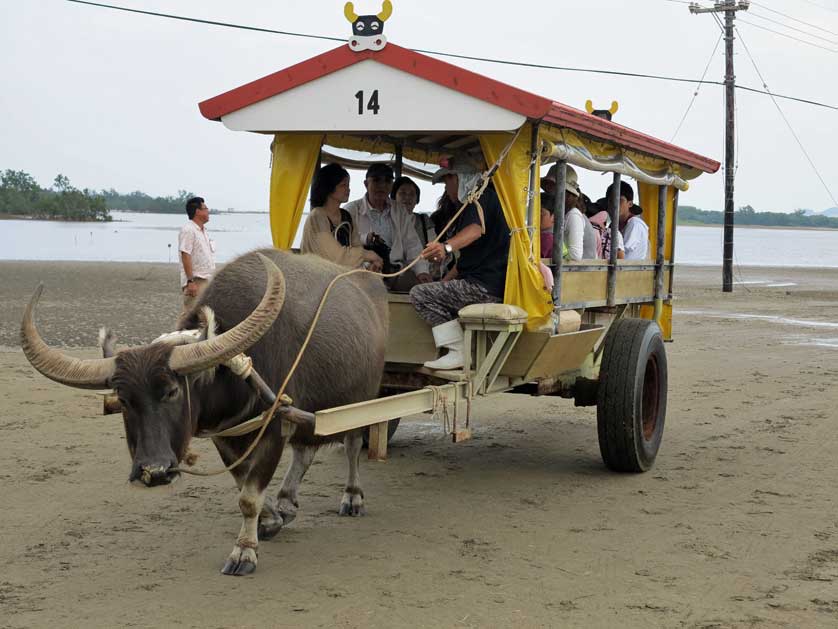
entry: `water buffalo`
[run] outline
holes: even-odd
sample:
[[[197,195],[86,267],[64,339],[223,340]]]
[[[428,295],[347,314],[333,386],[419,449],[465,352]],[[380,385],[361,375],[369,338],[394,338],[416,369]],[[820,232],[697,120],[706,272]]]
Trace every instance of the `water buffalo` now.
[[[33,310],[41,291],[39,287],[26,310],[21,329],[23,351],[32,365],[44,375],[67,386],[92,389],[114,388],[120,400],[127,442],[132,460],[130,481],[150,486],[172,482],[193,436],[254,417],[269,408],[263,397],[222,363],[243,351],[252,358],[255,369],[273,391],[277,390],[296,356],[328,283],[344,269],[320,258],[269,249],[247,254],[224,266],[180,323],[181,329],[200,329],[198,334],[172,334],[148,345],[114,352],[112,334],[104,335],[102,359],[78,360],[46,346],[33,323]],[[304,356],[286,389],[295,407],[306,413],[378,397],[389,322],[385,288],[379,279],[366,274],[356,274],[339,280],[332,290]],[[313,426],[274,420],[257,447],[232,474],[240,490],[239,504],[244,520],[235,545],[221,572],[240,576],[256,570],[258,540],[271,537],[296,517],[298,487],[320,445],[342,439],[350,467],[340,506],[339,515],[362,515],[365,507],[358,470],[362,438],[361,429],[326,438],[314,436]],[[226,466],[238,459],[252,442],[256,433],[241,436],[212,439]],[[285,443],[290,441],[294,456],[276,500],[265,496],[265,490],[278,465]]]

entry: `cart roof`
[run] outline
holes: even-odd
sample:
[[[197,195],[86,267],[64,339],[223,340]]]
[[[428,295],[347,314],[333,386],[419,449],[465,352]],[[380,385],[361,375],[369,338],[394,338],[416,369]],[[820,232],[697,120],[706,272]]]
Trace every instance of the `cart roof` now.
[[[428,134],[447,134],[452,135],[451,148],[457,148],[463,136],[483,132],[516,130],[529,120],[558,130],[567,129],[597,141],[646,154],[708,173],[716,172],[721,167],[717,161],[586,112],[514,87],[443,61],[388,43],[382,50],[357,52],[344,45],[199,103],[200,112],[208,119],[223,122],[229,129],[266,133],[289,132],[316,132],[398,136],[421,145]]]

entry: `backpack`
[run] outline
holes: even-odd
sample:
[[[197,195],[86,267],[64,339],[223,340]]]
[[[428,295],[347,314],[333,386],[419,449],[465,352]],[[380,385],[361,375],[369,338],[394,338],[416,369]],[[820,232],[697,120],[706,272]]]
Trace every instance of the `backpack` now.
[[[606,211],[601,211],[589,218],[590,225],[592,225],[597,235],[597,257],[601,259],[609,259],[611,247],[611,235],[609,215]]]

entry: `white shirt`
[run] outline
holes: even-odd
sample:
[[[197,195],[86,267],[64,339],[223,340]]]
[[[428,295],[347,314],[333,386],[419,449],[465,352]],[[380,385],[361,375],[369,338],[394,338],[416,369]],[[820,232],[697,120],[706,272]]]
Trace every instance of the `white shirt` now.
[[[214,273],[216,267],[214,258],[215,242],[210,238],[206,228],[201,228],[194,221],[190,220],[179,230],[178,245],[179,252],[188,253],[191,257],[193,277],[205,279],[210,279]],[[180,274],[181,287],[186,286],[187,278],[182,264],[181,263]]]
[[[623,231],[624,244],[625,248],[625,259],[630,260],[639,260],[648,259],[649,255],[649,230],[648,226],[640,217],[635,215],[629,218]]]
[[[382,211],[376,210],[370,206],[366,194],[361,198],[347,203],[344,207],[352,216],[354,228],[357,232],[362,243],[366,243],[367,236],[371,232],[377,232],[391,248],[390,258],[392,263],[405,265],[413,261],[421,252],[424,248],[414,226],[413,216],[401,207],[395,207],[388,198],[386,208]],[[428,261],[420,260],[412,269],[417,275],[429,272]]]
[[[568,250],[569,259],[576,261],[583,259],[585,229],[585,223],[586,219],[578,208],[573,208],[566,213],[564,224],[564,240]]]

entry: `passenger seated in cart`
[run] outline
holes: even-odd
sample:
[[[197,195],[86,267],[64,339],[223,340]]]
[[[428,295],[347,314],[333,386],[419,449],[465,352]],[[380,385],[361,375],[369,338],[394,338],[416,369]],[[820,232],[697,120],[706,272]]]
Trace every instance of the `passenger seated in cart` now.
[[[382,260],[375,252],[364,249],[354,227],[352,217],[340,204],[348,201],[350,174],[338,164],[333,163],[319,169],[314,175],[310,195],[311,211],[305,224],[301,244],[301,253],[313,253],[341,265],[353,268],[364,266],[375,271],[380,271],[382,267]]]
[[[565,259],[575,261],[586,259],[593,259],[597,258],[596,235],[592,225],[578,207],[581,195],[578,185],[578,179],[576,171],[569,164],[566,168],[565,197],[564,242],[566,246]],[[551,193],[555,190],[556,182],[557,165],[555,163],[541,180],[541,185],[545,192]]]
[[[436,232],[434,222],[429,214],[415,211],[420,201],[420,188],[410,177],[402,176],[397,178],[394,182],[390,196],[395,202],[395,210],[405,212],[413,218],[415,230],[423,248],[431,241],[436,238]],[[442,278],[444,274],[441,263],[430,261],[429,266],[429,272],[432,278],[437,280]]]
[[[626,182],[620,181],[620,199],[619,204],[620,227],[623,237],[625,252],[625,260],[643,260],[649,258],[649,227],[639,216],[644,210],[633,203],[634,194],[632,187]],[[608,187],[606,198],[610,198],[614,183]]]
[[[423,247],[413,225],[413,219],[411,215],[394,207],[390,197],[394,176],[392,168],[385,163],[375,163],[368,168],[365,180],[366,194],[361,198],[347,204],[346,209],[351,215],[362,244],[370,248],[375,247],[380,255],[389,248],[389,257],[390,267],[385,268],[385,272],[394,272],[418,257]],[[418,283],[431,282],[427,261],[421,260],[411,269],[389,282],[389,288],[394,291],[405,292]]]
[[[410,178],[406,176],[402,176],[395,179],[389,198],[395,201],[396,208],[404,211],[413,218],[414,227],[423,247],[436,237],[434,226],[428,214],[415,211],[420,201],[420,190],[417,184]]]
[[[476,202],[466,207],[455,223],[455,233],[443,241],[429,244],[422,252],[423,259],[442,262],[447,255],[459,252],[458,261],[441,282],[417,285],[410,292],[410,298],[419,315],[431,325],[436,346],[449,352],[437,360],[426,362],[424,366],[433,369],[460,369],[464,365],[463,344],[464,333],[457,318],[459,310],[470,304],[503,302],[510,237],[509,229],[497,194],[490,184]],[[456,162],[453,158],[433,176],[434,183],[444,182],[446,196],[459,207],[472,188],[480,179],[480,169],[474,165]],[[477,208],[478,203],[482,209],[483,221]]]
[[[602,198],[597,201],[588,205],[588,210],[587,214],[590,221],[597,233],[597,257],[606,260],[610,259],[611,225],[611,220],[607,208],[607,198]],[[616,232],[617,248],[617,259],[621,259],[625,258],[625,254],[624,243],[622,234],[619,230]]]
[[[540,258],[551,258],[552,254],[554,239],[554,217],[555,197],[552,193],[543,192],[540,197],[541,205],[540,238]]]

